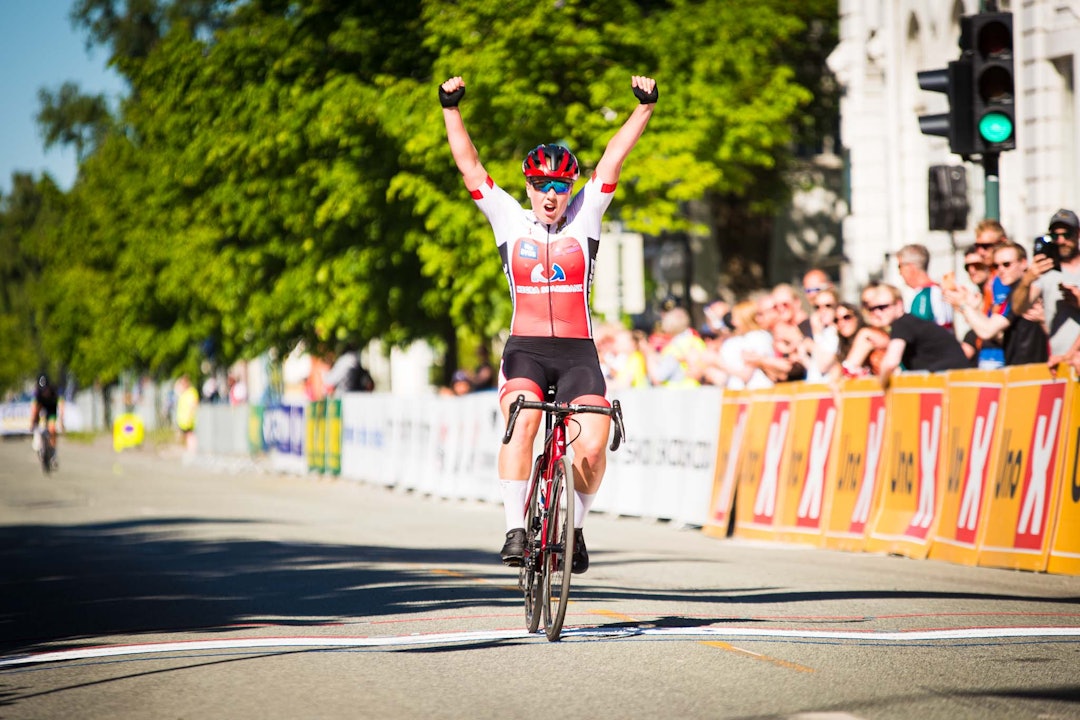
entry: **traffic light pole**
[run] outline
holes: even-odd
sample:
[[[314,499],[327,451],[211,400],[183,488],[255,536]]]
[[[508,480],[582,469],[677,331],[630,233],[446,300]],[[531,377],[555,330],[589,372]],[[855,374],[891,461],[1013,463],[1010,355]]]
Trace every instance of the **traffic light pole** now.
[[[987,152],[982,157],[985,182],[985,218],[1000,220],[999,175],[999,153]]]

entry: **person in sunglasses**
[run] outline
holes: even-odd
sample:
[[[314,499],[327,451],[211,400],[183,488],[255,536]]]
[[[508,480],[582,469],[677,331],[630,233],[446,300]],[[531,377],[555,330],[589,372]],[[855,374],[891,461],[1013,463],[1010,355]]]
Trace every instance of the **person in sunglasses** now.
[[[549,384],[556,386],[556,401],[608,406],[606,383],[594,341],[589,301],[603,215],[613,199],[622,166],[649,123],[658,98],[657,83],[650,77],[632,76],[630,86],[639,103],[608,143],[590,178],[576,192],[572,191],[580,173],[578,160],[568,148],[552,143],[536,145],[521,162],[529,208],[525,209],[489,176],[467,131],[459,107],[467,86],[461,77],[452,77],[438,87],[450,151],[468,191],[491,225],[512,298],[511,334],[503,351],[498,394],[504,420],[517,395],[541,401]],[[510,443],[501,445],[497,462],[507,530],[500,556],[507,566],[520,566],[524,549],[524,520],[528,478],[531,470],[533,442],[541,421],[540,412],[522,412]],[[588,568],[589,561],[581,528],[604,477],[610,420],[601,414],[581,414],[575,418],[581,430],[574,442],[575,542],[572,571],[579,574]]]
[[[1050,218],[1049,233],[1060,257],[1058,261],[1043,253],[1033,255],[1032,260],[1012,291],[1011,301],[1014,312],[1024,314],[1041,296],[1047,330],[1050,337],[1050,357],[1055,358],[1065,356],[1080,337],[1080,305],[1071,289],[1080,286],[1080,223],[1075,212],[1067,209],[1060,209]]]
[[[982,312],[980,295],[961,288],[946,291],[945,297],[963,316],[981,341],[999,341],[1003,366],[1046,362],[1048,358],[1048,338],[1041,321],[1013,313],[1010,302],[1010,291],[1028,268],[1028,263],[1025,249],[1018,244],[1007,241],[998,245],[993,254],[993,268],[995,272],[995,303],[989,316]]]
[[[883,385],[887,387],[893,374],[900,369],[911,371],[939,371],[969,367],[970,363],[954,334],[931,320],[926,320],[905,312],[903,299],[900,290],[894,286],[882,283],[868,285],[862,292],[862,306],[869,325],[889,331],[889,341],[882,358],[878,374]]]

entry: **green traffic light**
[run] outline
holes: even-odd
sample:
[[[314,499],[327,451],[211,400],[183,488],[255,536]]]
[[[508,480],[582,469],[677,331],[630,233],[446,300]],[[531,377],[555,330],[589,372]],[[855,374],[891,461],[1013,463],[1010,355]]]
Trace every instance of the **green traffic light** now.
[[[978,127],[980,136],[988,143],[999,143],[1004,142],[1012,136],[1013,132],[1013,124],[1011,118],[1004,113],[996,112],[988,112],[980,119]]]

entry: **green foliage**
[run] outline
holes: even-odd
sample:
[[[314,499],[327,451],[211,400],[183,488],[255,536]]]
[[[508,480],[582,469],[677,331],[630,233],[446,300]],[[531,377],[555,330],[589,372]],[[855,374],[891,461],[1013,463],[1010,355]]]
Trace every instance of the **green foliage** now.
[[[82,95],[74,83],[65,83],[55,95],[44,88],[39,91],[40,110],[36,118],[39,125],[44,130],[44,147],[48,149],[57,143],[74,146],[77,158],[81,160],[103,140],[108,131],[111,117],[105,97],[101,95],[93,96]]]
[[[48,141],[82,147],[78,182],[67,195],[26,180],[0,206],[0,338],[13,350],[0,360],[0,385],[10,385],[21,367],[48,358],[71,369],[84,382],[115,379],[128,368],[163,375],[195,370],[206,357],[222,365],[269,350],[286,351],[301,342],[316,351],[377,338],[394,345],[420,338],[488,338],[509,325],[510,303],[490,230],[464,190],[448,150],[435,85],[459,73],[469,85],[462,111],[485,166],[499,185],[524,196],[520,157],[538,142],[563,141],[575,150],[587,176],[636,102],[630,90],[631,74],[651,74],[660,81],[660,103],[649,128],[626,164],[610,217],[648,234],[688,228],[683,204],[715,195],[736,196],[764,208],[779,197],[778,174],[818,121],[802,116],[811,99],[812,61],[828,41],[828,32],[808,39],[814,18],[835,25],[835,0],[790,4],[780,0],[635,2],[438,0],[215,1],[211,0],[78,0],[71,15],[96,43],[107,45],[132,91],[114,119],[99,102],[65,86],[57,96],[44,93],[40,119]]]

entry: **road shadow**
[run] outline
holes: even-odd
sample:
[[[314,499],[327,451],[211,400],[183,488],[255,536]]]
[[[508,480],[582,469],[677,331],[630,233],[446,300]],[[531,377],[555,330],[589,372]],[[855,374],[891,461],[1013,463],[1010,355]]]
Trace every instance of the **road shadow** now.
[[[80,646],[99,636],[231,632],[261,625],[304,627],[363,622],[384,617],[466,610],[472,615],[518,612],[521,605],[514,572],[499,565],[494,553],[474,549],[336,545],[244,539],[199,539],[200,527],[213,524],[215,536],[232,525],[239,537],[253,521],[175,517],[68,526],[30,525],[0,527],[0,567],[3,571],[0,598],[0,654]],[[594,584],[584,575],[574,579],[574,601],[606,603],[630,601],[695,603],[722,622],[717,609],[743,606],[878,600],[1039,602],[1077,604],[1080,598],[1043,598],[998,593],[859,589],[823,590],[774,587],[734,587],[636,588]],[[695,625],[710,624],[695,616],[684,621]]]
[[[230,631],[263,624],[304,626],[333,624],[348,619],[461,608],[518,609],[521,599],[504,588],[513,583],[492,552],[452,548],[441,549],[332,545],[251,540],[202,540],[181,536],[202,524],[235,525],[239,535],[250,521],[180,517],[70,526],[31,525],[0,527],[0,565],[3,576],[0,595],[0,654],[31,650],[44,644],[71,641],[63,647],[79,646],[79,638],[124,634]],[[462,565],[491,565],[493,583],[482,583],[433,572],[434,568]]]

